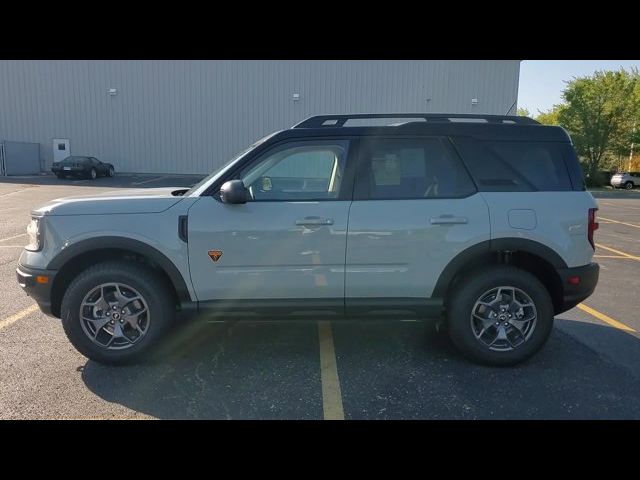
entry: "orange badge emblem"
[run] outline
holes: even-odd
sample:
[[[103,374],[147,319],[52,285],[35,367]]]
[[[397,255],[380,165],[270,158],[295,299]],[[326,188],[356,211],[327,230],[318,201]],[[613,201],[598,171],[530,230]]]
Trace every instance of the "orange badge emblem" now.
[[[211,250],[207,252],[209,256],[214,262],[217,262],[222,255],[222,251],[216,250]]]

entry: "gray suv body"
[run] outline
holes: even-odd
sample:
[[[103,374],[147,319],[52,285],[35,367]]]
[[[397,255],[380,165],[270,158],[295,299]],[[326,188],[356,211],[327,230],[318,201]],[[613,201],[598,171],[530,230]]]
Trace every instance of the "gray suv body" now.
[[[260,140],[191,189],[143,189],[55,200],[34,210],[28,230],[31,240],[18,261],[17,280],[46,313],[61,318],[66,333],[78,351],[102,363],[123,363],[143,356],[174,320],[177,310],[190,310],[218,318],[359,320],[422,318],[441,319],[455,344],[472,360],[495,365],[517,364],[542,348],[551,330],[554,316],[571,308],[594,292],[599,266],[593,262],[596,203],[585,187],[579,164],[568,134],[559,127],[543,126],[525,117],[414,114],[318,116]],[[394,120],[391,126],[350,126],[350,122],[378,121],[382,118]]]

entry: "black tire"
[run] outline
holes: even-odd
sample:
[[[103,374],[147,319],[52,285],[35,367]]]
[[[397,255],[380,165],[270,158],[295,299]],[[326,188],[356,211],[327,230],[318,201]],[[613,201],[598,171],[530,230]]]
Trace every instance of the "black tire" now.
[[[468,358],[479,363],[495,366],[509,366],[525,361],[539,351],[546,342],[553,327],[554,314],[552,300],[547,290],[535,276],[518,268],[504,265],[479,269],[469,273],[459,284],[447,300],[447,315],[449,335],[456,347]],[[492,350],[474,335],[471,323],[471,315],[475,304],[485,292],[499,286],[512,286],[527,294],[535,306],[537,317],[535,326],[526,341],[507,351],[498,351]]]
[[[109,167],[107,174],[108,177],[114,177],[115,174],[114,167]]]
[[[62,179],[66,178],[66,175],[65,175],[61,173],[57,173],[56,176],[58,179]]]
[[[92,180],[94,180],[98,177],[97,172],[95,168],[91,168],[88,173],[88,178]]]
[[[628,190],[633,189],[634,187],[634,183],[631,181],[627,181],[625,184],[625,188]]]
[[[134,362],[148,352],[174,320],[176,309],[173,295],[168,283],[153,270],[145,265],[137,263],[130,263],[115,260],[97,264],[85,270],[71,282],[64,295],[61,307],[61,319],[64,330],[69,340],[78,351],[90,359],[103,364],[124,364]],[[120,282],[135,288],[144,298],[149,308],[149,324],[145,336],[130,347],[120,350],[111,350],[94,343],[83,330],[80,319],[80,307],[85,296],[98,285],[110,282]]]

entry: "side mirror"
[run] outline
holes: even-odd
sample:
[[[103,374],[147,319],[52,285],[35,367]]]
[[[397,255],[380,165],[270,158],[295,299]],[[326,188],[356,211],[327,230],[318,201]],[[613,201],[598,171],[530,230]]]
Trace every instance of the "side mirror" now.
[[[220,189],[220,198],[223,203],[234,204],[243,204],[247,202],[250,196],[248,190],[243,184],[242,180],[230,180],[223,184]]]

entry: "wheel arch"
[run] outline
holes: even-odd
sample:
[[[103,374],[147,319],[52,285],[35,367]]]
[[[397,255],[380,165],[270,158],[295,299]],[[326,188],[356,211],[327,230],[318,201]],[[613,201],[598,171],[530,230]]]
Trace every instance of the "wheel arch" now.
[[[518,238],[499,238],[485,241],[472,246],[464,250],[454,257],[440,274],[433,291],[432,297],[444,299],[446,307],[446,300],[455,284],[463,277],[465,273],[485,265],[500,264],[510,264],[532,273],[541,281],[552,297],[555,312],[560,313],[563,297],[563,285],[558,270],[569,267],[558,253],[549,247],[533,240]]]
[[[47,269],[57,271],[52,287],[51,296],[52,314],[59,316],[62,297],[68,285],[78,273],[88,266],[104,260],[123,258],[130,258],[139,260],[144,262],[161,273],[173,288],[177,302],[188,302],[192,299],[183,276],[170,259],[157,249],[141,241],[123,237],[109,236],[88,239],[75,243],[64,249],[48,263]]]

